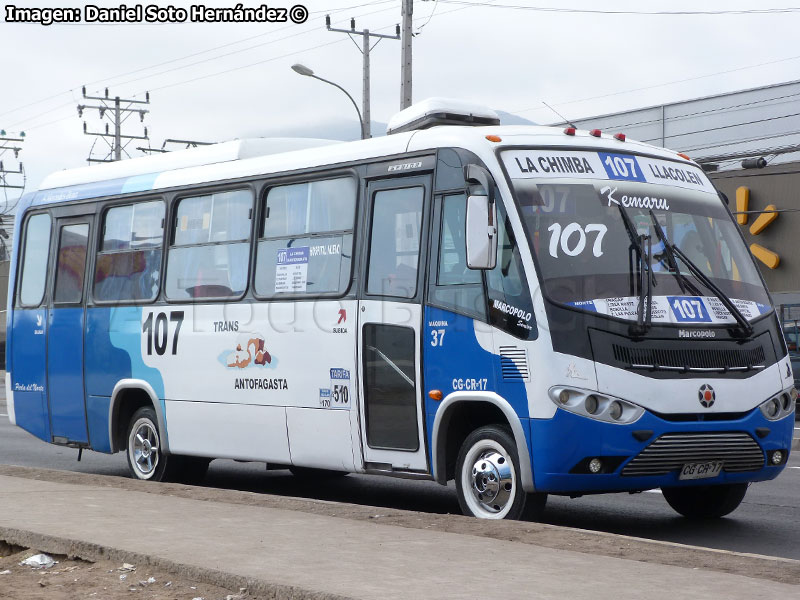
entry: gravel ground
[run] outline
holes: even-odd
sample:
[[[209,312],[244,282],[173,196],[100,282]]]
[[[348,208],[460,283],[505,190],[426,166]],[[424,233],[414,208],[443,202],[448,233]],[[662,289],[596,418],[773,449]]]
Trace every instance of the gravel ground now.
[[[245,590],[233,591],[202,583],[189,581],[153,567],[143,567],[105,560],[93,562],[73,557],[50,555],[57,563],[48,568],[33,568],[19,563],[30,557],[41,553],[37,549],[26,549],[0,542],[0,598],[18,600],[137,600],[252,600]]]

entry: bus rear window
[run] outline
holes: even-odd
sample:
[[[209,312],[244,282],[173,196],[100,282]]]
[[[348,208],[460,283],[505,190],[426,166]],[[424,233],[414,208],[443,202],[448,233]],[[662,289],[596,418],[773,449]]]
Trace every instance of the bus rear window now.
[[[19,303],[24,306],[38,306],[42,302],[45,289],[50,242],[51,217],[47,214],[39,214],[31,217],[27,223],[25,235],[25,243],[19,295]]]

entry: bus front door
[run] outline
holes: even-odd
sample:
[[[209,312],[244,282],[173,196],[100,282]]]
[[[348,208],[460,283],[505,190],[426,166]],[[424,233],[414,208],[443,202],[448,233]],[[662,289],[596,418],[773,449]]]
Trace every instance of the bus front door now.
[[[369,183],[368,190],[370,223],[361,290],[359,316],[360,401],[359,406],[361,444],[365,468],[373,470],[428,471],[424,440],[420,354],[422,277],[420,265],[424,263],[424,247],[420,242],[427,237],[427,216],[431,190],[430,177],[424,176]]]
[[[52,442],[62,444],[88,444],[84,388],[84,333],[85,317],[84,298],[87,249],[90,237],[91,217],[56,219],[56,262],[51,285],[52,291],[48,316],[47,341],[47,386]]]

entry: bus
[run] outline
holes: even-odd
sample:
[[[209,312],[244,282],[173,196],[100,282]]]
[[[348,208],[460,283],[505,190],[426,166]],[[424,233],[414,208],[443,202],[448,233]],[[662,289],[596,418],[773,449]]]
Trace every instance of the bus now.
[[[260,462],[304,477],[362,473],[454,483],[463,513],[489,519],[537,517],[549,496],[660,490],[676,512],[691,518],[717,518],[738,507],[750,483],[773,479],[784,469],[791,450],[795,394],[787,347],[768,291],[723,197],[690,157],[602,132],[534,126],[501,126],[495,111],[465,102],[430,99],[395,114],[384,137],[348,143],[297,139],[246,140],[55,173],[21,203],[17,216],[8,306],[6,391],[10,422],[51,444],[106,453],[124,452],[133,478],[200,482],[213,458]]]

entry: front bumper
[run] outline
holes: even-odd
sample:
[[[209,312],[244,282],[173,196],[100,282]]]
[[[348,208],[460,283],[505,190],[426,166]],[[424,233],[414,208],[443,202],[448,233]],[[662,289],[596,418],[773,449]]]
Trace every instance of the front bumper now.
[[[552,419],[530,419],[530,440],[535,489],[541,492],[571,494],[609,492],[636,491],[664,487],[752,482],[773,479],[783,470],[791,448],[794,422],[794,413],[778,421],[768,421],[757,407],[739,419],[707,421],[668,421],[648,411],[633,424],[623,425],[602,422],[560,409]],[[678,480],[679,469],[656,475],[622,475],[624,468],[646,448],[665,434],[712,434],[709,439],[727,433],[747,434],[760,449],[763,459],[758,469],[739,472],[726,472],[724,460],[722,472],[713,478],[690,480]],[[587,472],[586,466],[593,457],[599,457],[608,468],[597,474]],[[768,464],[767,453],[773,450],[783,450],[787,453],[781,464],[776,466]],[[710,449],[708,460],[713,460],[714,451]],[[647,432],[653,433],[642,440]]]

